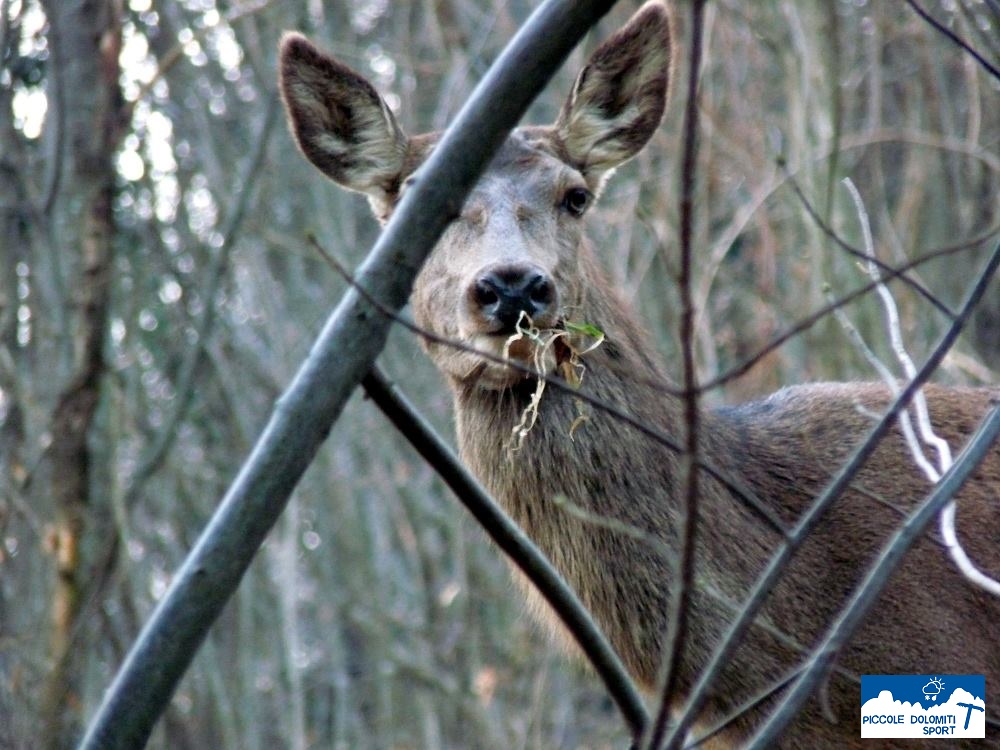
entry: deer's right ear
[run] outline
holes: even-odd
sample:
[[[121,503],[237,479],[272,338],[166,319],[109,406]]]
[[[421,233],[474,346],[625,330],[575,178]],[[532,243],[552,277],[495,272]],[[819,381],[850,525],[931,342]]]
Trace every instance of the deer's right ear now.
[[[286,31],[280,45],[280,87],[291,130],[303,154],[326,175],[345,188],[367,194],[377,215],[382,215],[391,205],[398,191],[407,150],[408,141],[385,102],[369,82],[350,68],[322,52],[301,34]]]

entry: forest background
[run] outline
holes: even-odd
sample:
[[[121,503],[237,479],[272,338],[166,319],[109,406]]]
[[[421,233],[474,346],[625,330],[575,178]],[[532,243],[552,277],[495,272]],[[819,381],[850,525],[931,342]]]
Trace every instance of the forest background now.
[[[226,3],[215,0],[0,0],[0,748],[69,747],[79,736],[140,628],[207,521],[346,283],[306,240],[311,233],[349,268],[361,261],[379,231],[364,200],[326,182],[295,152],[276,99],[276,42],[284,29],[301,30],[374,81],[411,132],[444,128],[532,8],[530,2],[460,0]],[[583,747],[624,746],[628,735],[597,678],[550,647],[525,616],[499,554],[426,466],[370,403],[357,396],[350,404],[182,682],[149,746],[158,748],[463,747]],[[704,382],[745,361],[829,301],[869,281],[867,275],[824,229],[863,247],[859,217],[841,179],[849,176],[865,201],[879,258],[894,265],[951,245],[963,250],[920,266],[911,275],[954,308],[1000,232],[1000,82],[902,2],[715,0],[705,16],[694,237],[697,363]],[[663,126],[644,153],[618,173],[590,219],[591,234],[614,278],[637,304],[677,377],[677,202],[683,87],[677,86]],[[795,382],[876,377],[834,316],[824,316],[706,398],[711,404],[738,402]],[[397,328],[380,363],[451,441],[450,398],[411,333]],[[945,383],[996,383],[1000,357],[1000,288],[995,284],[971,328],[935,376]],[[1000,57],[1000,10],[994,0],[926,2],[930,14],[996,64]],[[943,331],[948,320],[910,287],[894,284],[905,341],[919,360]],[[528,114],[528,122],[552,121],[587,51],[630,15],[636,4],[622,2],[585,41]],[[891,357],[879,303],[868,294],[844,310],[887,362]],[[678,2],[678,82],[686,78],[687,5]]]

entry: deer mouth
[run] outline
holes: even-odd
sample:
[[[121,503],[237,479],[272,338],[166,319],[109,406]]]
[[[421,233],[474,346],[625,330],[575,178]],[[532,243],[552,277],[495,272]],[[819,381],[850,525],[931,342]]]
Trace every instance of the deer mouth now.
[[[470,337],[469,344],[479,356],[476,364],[468,378],[484,388],[500,390],[553,373],[557,365],[557,340],[549,340],[556,329],[532,329],[528,331],[523,330],[512,333],[480,333]]]

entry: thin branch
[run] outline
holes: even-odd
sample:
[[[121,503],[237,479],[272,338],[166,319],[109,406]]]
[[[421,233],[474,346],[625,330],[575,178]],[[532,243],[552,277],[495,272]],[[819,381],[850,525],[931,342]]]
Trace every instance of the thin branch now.
[[[51,57],[47,67],[47,78],[51,85],[47,92],[47,120],[52,123],[51,129],[46,135],[48,155],[41,198],[36,210],[45,218],[46,222],[51,221],[52,211],[61,186],[64,168],[66,121],[64,83],[65,60],[61,60],[64,48],[60,38],[61,28],[61,20],[58,14],[47,14],[48,29],[47,36],[48,47]]]
[[[851,255],[867,262],[872,263],[885,273],[892,273],[892,266],[864,251],[856,248],[841,238],[822,218],[808,200],[793,176],[789,175],[788,180],[793,190],[807,212],[819,229],[839,247]],[[912,288],[952,321],[955,317],[955,313],[942,302],[931,292],[918,282],[903,274],[897,274],[898,278]]]
[[[699,391],[694,353],[694,334],[695,314],[692,293],[692,274],[694,199],[698,146],[698,83],[701,72],[703,33],[704,0],[694,0],[692,5],[687,95],[684,112],[679,207],[680,266],[678,276],[678,288],[681,305],[679,321],[683,371],[683,407],[685,431],[684,449],[680,457],[680,484],[684,488],[679,527],[681,546],[672,587],[669,619],[661,660],[658,709],[643,746],[649,750],[656,750],[662,742],[679,680],[679,667],[688,633],[690,608],[694,583],[695,543],[699,518]]]
[[[391,320],[377,313],[358,292],[350,288],[334,311],[290,386],[281,397],[255,447],[126,658],[82,741],[81,750],[133,748],[144,744],[212,624],[216,620],[356,386],[369,371],[387,339]],[[408,191],[359,272],[359,282],[395,312],[407,302],[417,272],[501,143],[579,39],[613,4],[611,0],[550,0],[535,11],[484,78],[424,166],[426,177]]]
[[[916,367],[905,348],[899,318],[898,309],[876,266],[869,263],[867,269],[869,277],[879,282],[876,291],[886,316],[886,325],[892,349],[907,379],[914,378]],[[837,316],[844,328],[894,397],[899,394],[898,378],[870,347],[859,330],[842,310],[837,310]],[[899,424],[904,440],[915,462],[932,485],[939,480],[940,474],[927,459],[914,431],[909,409],[899,414]],[[920,421],[925,439],[930,435],[943,446],[938,449],[951,465],[951,453],[947,443],[936,436],[930,426],[929,416],[924,392],[922,388],[915,393],[912,406]],[[860,194],[849,177],[843,181],[855,205],[861,227],[867,253],[874,254],[874,246],[869,218]]]
[[[212,26],[206,26],[192,31],[192,38],[186,42],[179,42],[169,49],[157,63],[157,68],[149,79],[140,86],[135,98],[127,104],[125,115],[126,119],[130,121],[136,106],[147,97],[159,80],[183,57],[185,47],[193,40],[200,40],[216,27]],[[223,17],[226,24],[231,25],[244,18],[265,10],[269,7],[274,0],[256,0],[246,4],[231,8]]]
[[[726,666],[761,607],[784,571],[792,555],[805,540],[829,507],[847,488],[916,392],[936,369],[959,335],[966,321],[985,292],[1000,262],[1000,244],[998,244],[960,311],[921,369],[893,401],[881,419],[804,515],[773,557],[754,587],[740,616],[734,621],[695,685],[667,743],[667,748],[677,748],[707,699],[708,692]]]
[[[957,510],[957,505],[953,500],[942,510],[939,522],[939,528],[943,543],[956,566],[964,577],[975,585],[985,590],[994,596],[1000,596],[1000,581],[984,573],[971,559],[958,538],[955,522]]]
[[[909,413],[905,410],[900,416],[900,425],[903,431],[905,440],[916,462],[932,484],[939,481],[941,472],[950,467],[952,460],[951,448],[945,440],[936,435],[931,424],[926,399],[922,389],[915,394],[913,405],[921,436],[925,443],[935,445],[939,456],[940,471],[934,467],[926,457],[913,429]],[[907,379],[915,376],[916,368],[904,344],[898,308],[887,286],[880,282],[876,290],[886,317],[886,326],[892,350]],[[855,205],[861,224],[866,250],[870,254],[875,254],[869,217],[860,194],[851,179],[846,177],[843,181]],[[895,377],[867,345],[857,330],[850,326],[861,341],[866,356],[877,370],[894,395],[898,392],[898,385]],[[875,266],[869,262],[867,270],[870,277],[881,282],[881,275]]]
[[[205,301],[204,309],[195,327],[194,343],[186,354],[179,369],[172,408],[134,473],[125,492],[123,505],[126,510],[133,504],[147,482],[165,460],[176,438],[179,425],[186,414],[195,390],[196,376],[216,319],[216,299],[229,266],[229,257],[240,233],[249,203],[264,161],[280,108],[277,95],[271,95],[262,122],[252,142],[256,144],[255,152],[248,159],[238,182],[237,193],[228,212],[226,223],[222,230],[223,241],[213,260],[202,296]]]
[[[238,182],[239,192],[228,212],[222,231],[224,239],[209,270],[203,296],[206,301],[203,313],[195,326],[194,344],[181,363],[172,408],[130,479],[123,495],[116,494],[112,499],[115,523],[99,559],[90,567],[80,620],[71,636],[75,644],[83,634],[82,623],[98,608],[107,585],[113,580],[122,544],[128,542],[127,514],[150,479],[166,458],[176,438],[178,429],[190,405],[197,381],[196,375],[202,361],[216,315],[215,299],[226,274],[230,252],[238,236],[275,124],[278,120],[278,98],[271,96],[262,123],[253,141],[256,145]]]
[[[912,456],[931,484],[939,483],[942,475],[950,469],[953,463],[952,454],[949,444],[935,433],[932,425],[926,400],[921,389],[915,396],[914,409],[920,436],[925,444],[933,446],[938,454],[937,467],[928,459],[914,431],[907,411],[900,415],[900,423],[906,443]],[[940,531],[943,542],[958,569],[969,581],[996,596],[1000,596],[1000,582],[983,573],[971,560],[958,538],[955,526],[956,503],[952,501],[945,507],[940,516]],[[904,345],[897,307],[885,284],[880,284],[877,291],[886,314],[886,323],[893,351],[906,377],[913,378],[915,367]],[[856,205],[863,227],[867,252],[872,253],[871,233],[867,215],[858,192],[849,178],[845,178],[845,183]],[[889,373],[883,373],[883,378],[894,394],[898,388],[895,380]],[[874,279],[880,278],[877,269],[870,265],[868,271]],[[869,353],[877,368],[881,365],[873,353]]]
[[[691,742],[684,745],[684,750],[692,750],[701,746],[720,733],[744,715],[748,713],[773,695],[784,689],[795,679],[805,671],[805,666],[801,665],[746,701],[735,709],[728,715],[714,725],[706,732],[696,738]]]
[[[572,393],[577,398],[636,429],[654,441],[678,453],[684,450],[673,438],[621,411],[616,407],[600,399],[574,389],[557,376],[542,374],[523,364],[475,348],[455,339],[440,336],[385,308],[361,287],[346,268],[320,245],[314,236],[308,234],[307,239],[316,251],[344,280],[361,294],[381,313],[421,338],[450,348],[475,354],[483,358],[544,380],[555,388]],[[701,387],[703,392],[732,379],[747,371],[768,353],[824,317],[908,270],[929,261],[971,248],[997,233],[998,228],[992,228],[982,235],[966,242],[929,252],[883,275],[880,280],[875,280],[839,299],[831,302],[778,337],[762,350],[739,366]],[[776,532],[787,538],[788,531],[780,520],[747,489],[706,461],[698,457],[697,465],[729,489]],[[673,394],[675,390],[660,382],[644,381],[645,384]],[[632,533],[632,530],[624,529],[621,533]],[[577,512],[572,507],[566,507],[570,512]],[[903,515],[904,511],[891,506]],[[945,542],[934,541],[946,547]]]
[[[966,155],[981,162],[989,170],[1000,173],[1000,161],[995,154],[972,142],[915,131],[899,129],[880,129],[859,134],[843,135],[833,148],[828,143],[822,151],[810,157],[807,161],[813,163],[837,158],[838,154],[852,149],[892,143],[905,143]],[[793,168],[786,166],[779,176],[772,177],[770,183],[761,192],[757,193],[749,205],[740,210],[708,254],[709,258],[707,272],[703,274],[697,297],[704,303],[727,250],[742,232],[744,226],[759,207],[800,170],[801,166]],[[992,229],[981,235],[981,239],[988,239],[998,230]],[[712,120],[703,116],[704,126],[712,131]]]
[[[984,458],[1000,437],[1000,402],[992,410],[955,462],[923,503],[894,535],[840,617],[830,630],[822,645],[816,650],[806,670],[748,747],[752,750],[764,750],[775,746],[782,731],[797,714],[806,700],[825,676],[834,658],[848,641],[882,592],[907,552],[942,508],[947,505]],[[1000,260],[1000,247],[994,257]]]
[[[904,0],[908,5],[926,22],[971,56],[996,79],[1000,82],[1000,69],[990,63],[967,42],[933,17],[914,0]]]
[[[994,152],[985,148],[980,144],[961,138],[935,134],[907,128],[882,128],[844,136],[840,145],[845,150],[878,145],[902,143],[940,150],[950,153],[965,155],[980,162],[993,172],[1000,172],[1000,157]],[[820,158],[828,158],[829,154],[825,154]]]
[[[378,407],[447,484],[490,537],[530,580],[550,605],[573,636],[601,679],[623,715],[633,735],[638,737],[648,723],[648,717],[641,697],[617,655],[578,597],[538,548],[496,503],[415,409],[376,366],[362,381],[364,389]]]
[[[813,326],[823,318],[877,288],[879,284],[897,278],[906,272],[927,262],[973,248],[1000,232],[1000,227],[993,227],[983,234],[963,243],[931,251],[883,274],[881,281],[872,281],[820,308],[777,336],[755,353],[739,364],[702,385],[704,391],[719,387],[743,375],[759,363],[769,354],[794,337]]]

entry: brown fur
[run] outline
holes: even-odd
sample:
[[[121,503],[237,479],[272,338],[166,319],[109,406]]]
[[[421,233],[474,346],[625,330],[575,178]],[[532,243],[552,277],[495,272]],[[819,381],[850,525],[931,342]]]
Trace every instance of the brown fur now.
[[[586,188],[596,196],[609,172],[644,146],[661,120],[671,48],[664,5],[653,1],[596,52],[580,76],[554,127],[523,127],[511,135],[420,273],[412,299],[416,322],[437,334],[499,354],[506,336],[492,335],[469,292],[482,270],[497,264],[529,264],[551,277],[561,304],[535,324],[556,329],[566,319],[594,324],[606,333],[607,342],[587,356],[583,391],[671,434],[680,432],[682,404],[651,383],[664,382],[664,370],[636,315],[621,301],[582,237],[582,220],[561,207],[568,190]],[[543,550],[576,590],[638,681],[648,689],[655,681],[668,614],[674,563],[661,551],[678,547],[678,455],[599,411],[570,440],[567,434],[578,413],[572,395],[550,387],[541,400],[539,420],[514,456],[507,441],[535,386],[534,379],[468,352],[432,342],[426,348],[453,391],[460,451],[464,461]],[[885,441],[801,550],[711,697],[703,721],[710,724],[794,666],[823,633],[888,536],[929,489],[897,432]],[[788,525],[794,523],[874,423],[870,413],[884,409],[890,395],[882,385],[824,383],[786,388],[763,401],[702,413],[702,450],[714,467],[735,478]],[[988,685],[1000,684],[1000,602],[961,579],[932,531],[920,539],[837,665],[852,673],[986,673]],[[282,86],[292,128],[306,156],[341,185],[368,193],[380,218],[385,220],[411,175],[434,146],[434,134],[407,138],[367,83],[296,36],[282,47]],[[689,689],[740,603],[776,548],[780,537],[723,485],[703,474],[690,639],[680,667],[681,688]],[[972,558],[994,576],[1000,575],[1000,450],[994,449],[959,497],[958,531]],[[892,741],[859,740],[859,685],[836,671],[827,690],[832,723],[813,702],[787,731],[782,747],[893,747]],[[970,434],[1000,389],[926,388],[936,429],[957,449]],[[723,739],[736,743],[753,730],[770,704],[739,721]],[[315,129],[323,122],[348,149],[322,148]],[[543,621],[561,630],[530,586],[524,592]],[[381,163],[369,157],[388,145],[393,157]],[[588,515],[567,512],[567,502]]]

